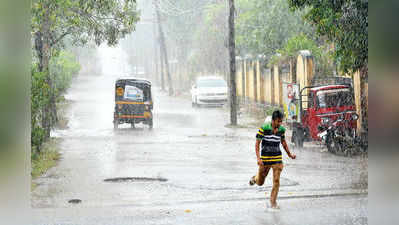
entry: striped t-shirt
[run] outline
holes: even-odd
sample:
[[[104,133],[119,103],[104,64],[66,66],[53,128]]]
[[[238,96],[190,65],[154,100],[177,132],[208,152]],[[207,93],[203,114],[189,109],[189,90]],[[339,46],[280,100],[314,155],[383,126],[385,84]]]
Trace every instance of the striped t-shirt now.
[[[285,139],[285,128],[281,125],[276,133],[277,134],[273,134],[273,129],[271,123],[265,123],[260,127],[258,132],[256,136],[257,139],[261,140],[261,160],[263,161],[264,165],[270,165],[280,163],[282,163],[282,153],[280,149],[280,145],[281,141]]]

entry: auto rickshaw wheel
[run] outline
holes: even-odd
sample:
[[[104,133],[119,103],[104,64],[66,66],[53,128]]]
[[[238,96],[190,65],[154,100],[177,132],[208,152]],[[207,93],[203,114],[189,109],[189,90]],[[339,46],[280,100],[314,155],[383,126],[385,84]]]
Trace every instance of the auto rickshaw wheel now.
[[[335,137],[336,136],[332,134],[328,134],[327,136],[326,143],[328,151],[332,153],[337,153],[339,149],[337,148],[339,148],[338,143]]]

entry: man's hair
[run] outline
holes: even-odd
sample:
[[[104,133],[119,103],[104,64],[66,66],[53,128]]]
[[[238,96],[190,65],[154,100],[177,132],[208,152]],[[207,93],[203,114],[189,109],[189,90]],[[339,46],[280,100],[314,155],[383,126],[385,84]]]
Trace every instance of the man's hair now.
[[[278,110],[275,110],[272,114],[272,120],[281,119],[283,119],[284,116],[282,112]]]

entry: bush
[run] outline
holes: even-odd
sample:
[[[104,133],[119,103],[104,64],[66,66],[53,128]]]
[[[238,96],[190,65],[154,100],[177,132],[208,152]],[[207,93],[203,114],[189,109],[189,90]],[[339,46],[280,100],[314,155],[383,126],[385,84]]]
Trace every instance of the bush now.
[[[63,99],[59,97],[62,96],[70,86],[73,78],[80,70],[80,66],[73,54],[62,50],[57,56],[52,58],[50,62],[50,79],[52,79],[53,86],[51,89],[46,81],[48,76],[47,72],[40,72],[37,64],[32,64],[31,75],[31,137],[32,157],[36,157],[36,154],[39,154],[43,143],[46,141],[46,134],[45,130],[42,126],[43,120],[43,109],[50,108],[50,96],[54,94],[56,99]],[[55,125],[55,120],[51,119],[51,128]]]
[[[72,82],[73,77],[78,73],[80,69],[80,65],[73,54],[65,51],[61,51],[58,56],[53,58],[50,62],[50,75],[54,82],[54,87],[56,98],[65,93],[70,86]]]
[[[331,76],[333,72],[332,56],[328,48],[330,47],[327,45],[319,45],[313,40],[309,38],[304,34],[300,34],[289,39],[283,47],[283,48],[277,50],[277,55],[273,56],[269,62],[269,66],[276,64],[283,64],[292,61],[296,62],[296,58],[300,50],[309,50],[315,58],[316,66],[315,70],[316,74],[323,76]]]
[[[45,80],[46,75],[45,72],[38,72],[38,65],[33,65],[31,72],[31,138],[32,156],[36,155],[36,152],[40,151],[41,146],[44,141],[45,137],[45,130],[41,126],[43,109],[46,107],[49,107],[49,96],[50,98],[49,88]]]

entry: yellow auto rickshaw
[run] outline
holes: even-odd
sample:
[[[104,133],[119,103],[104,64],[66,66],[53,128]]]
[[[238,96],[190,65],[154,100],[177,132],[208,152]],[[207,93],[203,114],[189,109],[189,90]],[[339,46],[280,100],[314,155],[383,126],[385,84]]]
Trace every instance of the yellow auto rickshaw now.
[[[153,106],[151,90],[151,82],[147,80],[139,78],[130,78],[126,79],[117,79],[115,83],[115,102],[114,119],[113,123],[116,130],[119,124],[130,123],[132,128],[134,128],[136,123],[140,123],[147,124],[151,130],[153,126],[153,113],[152,115]]]

